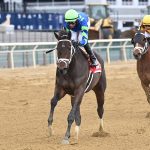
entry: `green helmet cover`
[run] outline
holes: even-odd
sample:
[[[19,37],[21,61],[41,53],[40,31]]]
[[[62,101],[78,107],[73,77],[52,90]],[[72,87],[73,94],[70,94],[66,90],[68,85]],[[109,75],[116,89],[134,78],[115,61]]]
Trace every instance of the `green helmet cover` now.
[[[77,11],[73,9],[69,9],[65,14],[65,21],[68,22],[75,22],[78,18],[78,12]]]

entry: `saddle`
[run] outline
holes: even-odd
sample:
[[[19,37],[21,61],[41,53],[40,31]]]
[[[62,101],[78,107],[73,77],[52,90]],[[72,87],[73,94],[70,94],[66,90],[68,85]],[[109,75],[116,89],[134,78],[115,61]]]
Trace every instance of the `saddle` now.
[[[102,72],[101,65],[98,61],[99,60],[95,60],[99,63],[98,64],[96,67],[93,67],[91,66],[91,62],[89,56],[86,51],[83,47],[80,47],[80,49],[83,54],[87,59],[89,63],[89,73],[86,86],[84,93],[85,91],[85,94],[88,90],[92,82],[94,74],[97,73],[101,73]]]
[[[99,60],[95,60],[99,63],[98,64],[96,67],[92,67],[91,64],[90,58],[85,49],[83,48],[85,47],[80,47],[80,49],[83,54],[87,59],[89,63],[89,68],[90,72],[94,73],[101,72],[101,64],[97,61]]]

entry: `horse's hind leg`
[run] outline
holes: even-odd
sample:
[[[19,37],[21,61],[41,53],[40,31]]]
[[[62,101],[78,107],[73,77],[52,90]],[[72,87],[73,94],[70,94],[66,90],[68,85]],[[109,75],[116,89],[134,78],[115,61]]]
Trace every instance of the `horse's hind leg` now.
[[[48,124],[50,136],[53,134],[52,128],[53,118],[54,110],[56,106],[58,101],[63,97],[65,96],[65,92],[63,90],[59,90],[56,88],[55,87],[55,92],[53,98],[51,100],[51,106],[50,113],[48,119]]]
[[[104,101],[104,91],[103,90],[99,88],[99,89],[94,90],[94,91],[96,95],[97,101],[97,106],[98,104],[97,109],[98,115],[100,119],[100,122],[99,131],[103,131],[103,119],[104,107],[103,109]]]
[[[97,109],[98,115],[100,119],[100,122],[99,131],[93,134],[93,136],[106,136],[109,134],[105,132],[104,133],[103,121],[103,117],[104,109],[103,104],[104,106],[104,94],[105,90],[104,86],[100,85],[98,85],[94,90],[94,91],[96,95],[97,101],[97,106],[98,104]]]

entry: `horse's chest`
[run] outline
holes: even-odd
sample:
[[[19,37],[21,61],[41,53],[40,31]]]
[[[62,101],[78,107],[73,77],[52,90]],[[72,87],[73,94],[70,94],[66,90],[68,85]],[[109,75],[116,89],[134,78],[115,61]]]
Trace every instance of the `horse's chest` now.
[[[68,93],[72,92],[75,86],[72,80],[70,79],[62,79],[64,80],[59,80],[58,84]]]
[[[68,80],[69,81],[63,81],[62,83],[62,87],[68,89],[73,89],[74,85],[73,82]]]
[[[150,83],[150,65],[149,64],[147,65],[142,63],[138,63],[137,66],[137,70],[139,77],[142,81],[143,82],[148,83],[146,84]]]

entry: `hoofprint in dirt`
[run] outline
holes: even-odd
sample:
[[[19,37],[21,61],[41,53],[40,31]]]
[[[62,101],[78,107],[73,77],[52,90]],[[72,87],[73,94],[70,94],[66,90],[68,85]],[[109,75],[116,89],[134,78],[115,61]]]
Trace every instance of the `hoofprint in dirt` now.
[[[36,69],[31,68],[23,69],[8,70],[6,69],[0,70],[0,94],[1,98],[0,105],[0,149],[9,150],[44,150],[42,149],[53,150],[57,149],[62,150],[73,150],[77,149],[82,150],[90,150],[92,149],[97,150],[101,149],[108,150],[124,150],[128,149],[133,150],[149,150],[150,146],[149,140],[150,138],[150,119],[145,116],[150,111],[149,104],[147,103],[145,95],[140,84],[140,82],[136,72],[136,66],[135,62],[123,63],[120,62],[109,65],[106,64],[106,70],[108,86],[106,93],[105,111],[104,118],[104,129],[111,135],[106,137],[92,137],[93,132],[97,131],[99,125],[99,121],[96,110],[96,100],[93,92],[86,94],[83,99],[83,103],[81,105],[82,125],[80,130],[79,143],[75,144],[75,140],[74,125],[71,131],[71,144],[66,146],[61,144],[62,136],[64,134],[67,124],[66,119],[71,107],[69,95],[67,96],[60,101],[55,111],[53,128],[54,130],[54,136],[49,137],[47,125],[47,117],[49,113],[49,109],[50,99],[53,95],[55,80],[55,67],[51,65],[46,67],[40,67]]]

